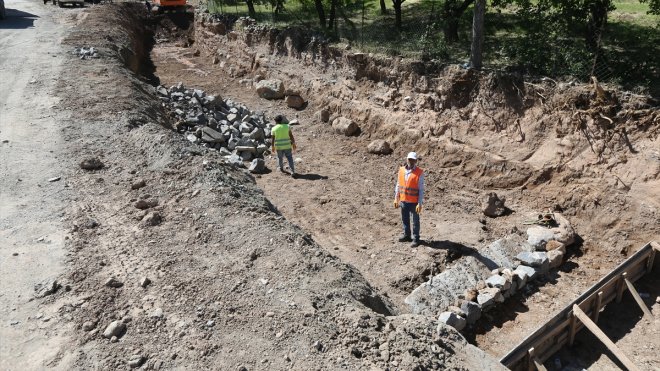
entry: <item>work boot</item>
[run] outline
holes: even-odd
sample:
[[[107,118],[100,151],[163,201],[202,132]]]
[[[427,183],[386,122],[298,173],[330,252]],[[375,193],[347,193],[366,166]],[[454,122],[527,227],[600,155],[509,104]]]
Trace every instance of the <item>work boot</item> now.
[[[411,248],[415,248],[419,246],[420,245],[420,241],[419,239],[415,239],[411,244]]]
[[[401,242],[407,242],[412,241],[411,237],[408,235],[401,235],[403,236],[399,237],[398,241]]]

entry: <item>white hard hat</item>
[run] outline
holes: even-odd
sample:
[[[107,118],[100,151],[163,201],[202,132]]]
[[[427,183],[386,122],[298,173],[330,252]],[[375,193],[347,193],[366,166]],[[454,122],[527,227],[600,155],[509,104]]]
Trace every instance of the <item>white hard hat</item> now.
[[[418,159],[417,154],[416,152],[409,152],[407,156],[407,159],[412,159],[416,160]]]

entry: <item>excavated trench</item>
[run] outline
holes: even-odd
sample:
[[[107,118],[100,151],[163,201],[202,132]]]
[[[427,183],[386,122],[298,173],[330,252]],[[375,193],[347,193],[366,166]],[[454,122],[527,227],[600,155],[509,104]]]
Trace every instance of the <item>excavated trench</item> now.
[[[591,205],[561,192],[571,181],[583,179],[575,189],[584,196],[595,189],[584,177],[560,163],[538,169],[531,165],[547,159],[536,151],[523,154],[518,150],[520,161],[507,161],[492,153],[503,149],[499,144],[486,145],[487,150],[478,150],[478,141],[473,138],[492,129],[526,138],[518,118],[514,126],[507,124],[507,114],[489,113],[459,129],[444,124],[428,127],[416,125],[402,130],[385,125],[387,114],[380,110],[358,106],[354,100],[360,96],[356,80],[365,85],[367,91],[377,90],[387,77],[372,65],[365,66],[362,54],[345,57],[359,60],[353,78],[347,78],[325,98],[312,98],[320,83],[297,84],[301,93],[309,95],[309,102],[329,110],[332,116],[345,115],[359,122],[363,120],[361,138],[346,138],[332,134],[309,112],[292,110],[281,104],[260,100],[245,83],[245,77],[257,75],[259,80],[271,74],[283,76],[293,82],[301,70],[272,69],[277,58],[315,68],[314,57],[327,62],[339,52],[313,40],[292,41],[290,33],[274,33],[262,28],[243,36],[230,30],[231,22],[206,23],[204,30],[186,29],[186,20],[165,17],[149,18],[148,27],[136,30],[143,42],[124,54],[127,66],[153,83],[169,86],[181,81],[185,86],[241,102],[253,112],[271,117],[280,112],[299,119],[304,124],[293,129],[299,139],[299,166],[303,180],[291,180],[275,173],[256,175],[256,182],[282,215],[310,232],[325,249],[359,270],[382,295],[357,298],[365,305],[380,314],[389,315],[411,312],[404,300],[415,289],[466,261],[467,257],[482,259],[483,247],[505,235],[524,236],[524,231],[518,229],[530,213],[542,211],[549,206],[575,220],[576,240],[569,248],[561,266],[509,297],[464,331],[466,338],[495,356],[500,356],[564,302],[577,295],[601,273],[617,263],[623,255],[632,253],[631,245],[657,233],[657,226],[631,236],[636,225],[629,217],[610,218],[592,217],[604,200],[626,204],[618,191],[604,189],[593,191]],[[409,148],[417,148],[429,159],[421,163],[430,169],[429,204],[423,218],[427,242],[423,249],[413,250],[392,241],[398,228],[396,212],[383,210],[389,197],[398,156]],[[482,79],[468,72],[448,85],[444,102],[423,99],[419,106],[442,111],[457,111],[450,117],[466,119],[460,111],[474,104],[474,90],[491,89],[506,97],[502,104],[519,113],[539,105],[537,98],[520,97],[520,89],[528,86],[531,96],[539,91],[535,84],[528,84],[519,77],[498,76]],[[474,199],[490,188],[505,193],[509,202],[519,210],[496,220],[484,219]],[[393,157],[364,155],[365,140],[382,137],[392,140],[397,146]],[[244,44],[257,50],[241,56],[229,46],[224,50],[216,49],[218,40]],[[346,182],[365,181],[366,187],[348,187],[348,194],[363,200],[354,205],[344,199]],[[599,226],[619,226],[622,232],[595,239]],[[403,71],[399,78],[427,84],[432,78]],[[652,204],[627,206],[647,215],[658,215]],[[558,116],[560,125],[556,128],[559,138],[568,134],[559,132],[571,123]],[[362,170],[353,168],[355,154],[363,161]],[[531,132],[526,135],[540,142],[542,132]],[[176,118],[170,111],[167,126],[176,126]],[[658,129],[656,115],[645,128]],[[259,51],[258,47],[267,38],[271,45]],[[406,114],[429,118],[425,114],[408,110]],[[599,247],[606,241],[614,242],[611,249]],[[552,115],[543,99],[543,115]],[[582,101],[589,93],[580,93],[577,100]],[[268,167],[274,167],[273,159],[266,158]],[[596,241],[581,241],[586,234]],[[657,183],[657,172],[648,179]],[[344,69],[334,69],[333,78]],[[491,104],[480,99],[480,107]],[[209,40],[198,40],[200,33]],[[441,142],[434,137],[449,137]],[[541,129],[548,125],[541,119]]]

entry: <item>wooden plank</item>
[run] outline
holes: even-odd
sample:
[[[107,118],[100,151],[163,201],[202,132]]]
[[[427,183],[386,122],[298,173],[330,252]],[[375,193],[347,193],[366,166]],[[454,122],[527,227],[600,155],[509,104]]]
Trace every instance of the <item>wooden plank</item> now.
[[[576,317],[607,347],[628,370],[634,371],[638,371],[639,369],[607,336],[577,305],[573,305],[573,312]]]
[[[574,315],[574,311],[570,311],[572,312],[569,312],[570,317],[568,345],[572,346],[574,342],[576,331],[576,316]],[[576,305],[573,306],[576,307]]]
[[[599,292],[598,292],[593,314],[592,317],[594,323],[598,323],[599,316],[600,310],[601,312],[602,306],[601,308],[602,302],[603,292],[601,291]]]
[[[656,252],[655,248],[654,250],[652,250],[648,259],[647,266],[646,268],[647,274],[651,272],[653,268],[654,260]]]
[[[617,288],[616,303],[620,303],[622,299],[622,297],[625,287],[625,282],[624,282],[627,277],[627,272],[624,272],[620,277],[617,283]]]
[[[534,371],[535,369],[534,361],[533,361],[535,357],[535,348],[533,347],[529,349],[527,353],[527,370],[530,371]]]
[[[628,279],[624,279],[625,282],[629,290],[637,303],[642,310],[644,314],[649,320],[653,321],[653,316],[649,309],[646,305],[633,285]]]
[[[660,251],[660,243],[656,242],[657,241],[653,241],[651,242],[650,243],[650,244],[654,250],[659,251]]]
[[[547,370],[543,364],[538,358],[534,357],[533,359],[536,370],[541,371],[547,371]]]
[[[621,278],[623,272],[629,272],[627,279],[633,282],[646,273],[650,254],[656,250],[660,251],[660,243],[652,242],[645,245],[627,259],[621,263],[550,319],[531,333],[507,354],[500,359],[501,363],[510,369],[523,370],[529,366],[528,349],[535,346],[537,350],[537,356],[542,362],[548,359],[555,353],[549,352],[556,348],[555,352],[570,340],[570,328],[571,308],[572,304],[579,304],[588,309],[592,318],[598,316],[594,302],[598,300],[596,296],[601,293],[600,308],[604,308],[607,304],[615,300],[620,290],[625,290],[626,284]],[[584,326],[581,321],[576,321],[574,328],[575,334]],[[548,347],[548,338],[553,340],[553,346]]]

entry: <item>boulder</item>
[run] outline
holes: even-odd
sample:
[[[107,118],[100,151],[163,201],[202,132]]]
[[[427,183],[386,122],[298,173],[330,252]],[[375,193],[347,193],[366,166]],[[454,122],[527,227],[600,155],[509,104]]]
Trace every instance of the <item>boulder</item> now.
[[[492,287],[500,289],[500,291],[505,291],[509,289],[511,285],[511,281],[506,278],[506,277],[498,275],[493,275],[486,280],[486,285],[487,283],[488,287]]]
[[[368,146],[367,149],[369,153],[377,154],[382,155],[387,155],[393,152],[388,142],[384,140],[380,139],[372,141]]]
[[[103,162],[99,159],[95,157],[90,157],[92,158],[87,158],[82,161],[81,162],[79,166],[83,169],[88,171],[99,170],[103,168],[104,166]]]
[[[444,312],[439,315],[438,321],[450,326],[454,327],[458,332],[465,328],[466,324],[466,319],[452,312]]]
[[[497,194],[493,192],[486,194],[482,203],[482,208],[483,214],[489,217],[496,217],[504,215],[508,209],[504,205],[505,201],[505,197],[499,198]]]
[[[282,81],[277,79],[273,79],[271,80],[263,80],[259,81],[256,85],[256,89],[258,94],[261,98],[270,99],[268,100],[276,99],[280,99],[284,98],[284,85]]]
[[[562,263],[563,262],[564,252],[563,253],[561,249],[555,249],[548,252],[547,251],[547,256],[549,260],[549,268],[552,269],[559,267]]]
[[[490,276],[490,269],[485,266],[481,260],[474,256],[465,256],[449,268],[433,277],[416,288],[405,298],[405,302],[409,307],[412,313],[417,314],[425,314],[434,315],[440,311],[444,311],[448,306],[453,304],[460,296],[462,296],[467,288],[477,287],[479,281]]]
[[[519,261],[525,265],[532,267],[540,267],[548,263],[548,257],[546,253],[542,252],[532,252],[524,251],[519,253],[516,257]]]
[[[303,98],[298,95],[290,95],[285,98],[285,102],[289,108],[300,109],[304,108],[305,102]]]
[[[527,233],[527,242],[539,251],[547,250],[546,244],[550,241],[556,241],[561,243],[565,246],[570,246],[575,240],[575,232],[571,224],[564,216],[559,213],[553,213],[553,218],[557,226],[549,228],[547,227],[538,225],[528,228]]]
[[[481,307],[478,303],[471,301],[464,301],[461,306],[461,310],[466,314],[466,320],[467,324],[473,324],[478,321],[481,316]]]
[[[504,298],[502,294],[499,289],[495,288],[484,288],[486,289],[479,290],[479,294],[477,298],[477,303],[484,309],[489,307],[497,303],[504,302]]]
[[[201,140],[208,143],[224,143],[225,139],[223,134],[209,127],[203,127],[201,130]]]
[[[108,325],[103,334],[104,337],[109,339],[113,337],[117,337],[118,338],[122,336],[125,332],[126,330],[126,326],[123,322],[119,321],[114,321]]]
[[[348,136],[358,135],[360,130],[359,126],[353,121],[347,118],[343,117],[338,117],[333,121],[332,126],[336,133],[342,134]]]
[[[539,274],[539,269],[532,267],[523,265],[519,265],[513,272],[514,276],[520,277],[521,283],[518,284],[518,287],[521,288],[528,282],[535,279]]]
[[[248,170],[251,173],[261,174],[265,172],[266,168],[264,159],[258,158],[253,160]]]

